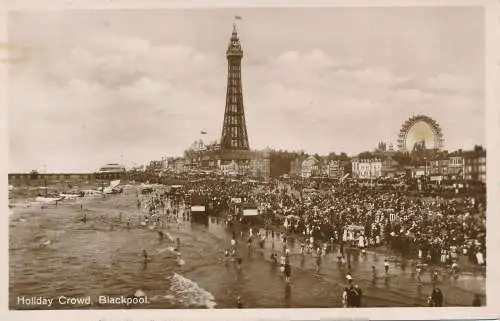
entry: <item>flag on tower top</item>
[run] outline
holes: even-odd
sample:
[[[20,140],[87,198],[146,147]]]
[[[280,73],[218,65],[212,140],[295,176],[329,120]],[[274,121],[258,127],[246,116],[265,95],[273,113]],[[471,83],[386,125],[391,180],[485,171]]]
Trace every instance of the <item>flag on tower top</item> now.
[[[242,20],[242,17],[237,15],[236,15],[233,17],[237,20]]]

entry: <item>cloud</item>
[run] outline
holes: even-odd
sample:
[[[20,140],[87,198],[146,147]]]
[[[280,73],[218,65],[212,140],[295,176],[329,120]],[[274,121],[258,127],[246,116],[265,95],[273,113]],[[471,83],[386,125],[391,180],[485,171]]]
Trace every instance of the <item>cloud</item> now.
[[[14,38],[23,43],[34,43],[29,61],[12,67],[9,93],[10,157],[16,170],[28,170],[43,163],[61,170],[71,167],[91,170],[124,154],[130,164],[169,155],[180,155],[185,147],[199,137],[200,130],[206,130],[210,140],[219,138],[225,103],[227,67],[224,55],[225,43],[193,25],[193,29],[165,37],[147,28],[147,21],[142,21],[140,28],[116,28],[98,28],[91,23],[69,22],[62,18],[37,24],[23,20]],[[424,113],[436,119],[442,126],[445,137],[451,146],[459,146],[467,134],[482,143],[481,118],[484,113],[482,98],[469,88],[482,87],[476,76],[460,70],[456,74],[423,64],[421,59],[409,68],[400,68],[407,64],[406,59],[381,59],[382,52],[375,49],[360,59],[358,53],[369,46],[366,39],[359,45],[353,37],[342,38],[342,46],[322,46],[313,33],[304,31],[308,38],[269,42],[267,37],[242,38],[245,46],[257,48],[251,57],[244,56],[242,74],[245,110],[251,148],[275,147],[291,150],[303,149],[313,152],[343,151],[353,153],[373,148],[379,140],[395,140],[401,124],[413,113]],[[426,54],[431,55],[438,49],[427,45]],[[393,44],[395,50],[406,43]],[[404,72],[419,69],[418,74]],[[473,128],[465,134],[464,127]],[[200,34],[207,38],[199,41]]]
[[[178,83],[186,83],[192,81],[195,74],[199,75],[206,79],[208,75],[224,61],[216,61],[212,54],[198,52],[192,47],[181,44],[154,44],[142,38],[124,36],[108,33],[99,33],[92,36],[92,39],[83,38],[78,42],[63,45],[56,43],[46,46],[36,65],[31,67],[38,68],[44,77],[51,81],[58,82],[64,82],[71,78],[79,78],[89,81],[96,81],[106,87],[119,87],[123,85],[132,83],[143,77],[158,81],[174,81]]]
[[[296,51],[289,51],[281,53],[272,63],[278,68],[285,68],[283,69],[294,68],[292,69],[303,67],[310,69],[330,68],[338,65],[331,56],[327,55],[324,51],[318,49],[314,49],[310,51],[302,54]]]
[[[335,74],[340,78],[342,78],[365,84],[376,85],[384,85],[389,86],[398,84],[407,81],[407,78],[400,77],[395,75],[391,72],[385,68],[381,67],[370,67],[362,69],[344,69],[340,70]]]
[[[169,83],[159,82],[146,77],[142,77],[131,84],[120,87],[117,91],[117,94],[121,100],[132,102],[145,102],[154,101],[160,96],[164,93],[171,89],[171,85]]]
[[[27,127],[12,126],[10,140],[12,157],[24,159],[28,162],[48,150],[55,151],[59,148],[58,154],[64,154],[68,149],[91,150],[98,144],[102,154],[96,155],[99,165],[114,152],[104,152],[105,148],[114,149],[119,148],[132,150],[140,145],[147,150],[156,150],[156,155],[169,148],[173,154],[181,153],[187,139],[194,139],[201,128],[211,129],[214,134],[216,129],[202,124],[214,109],[223,104],[223,91],[219,94],[222,99],[214,98],[210,91],[213,87],[212,80],[208,76],[216,66],[208,54],[198,52],[193,48],[181,44],[163,45],[154,45],[143,39],[106,34],[95,35],[94,41],[82,41],[82,45],[61,48],[55,43],[45,45],[43,55],[24,65],[14,67],[11,83],[10,119],[12,124],[23,124]],[[74,161],[77,167],[92,160],[83,157]]]
[[[378,67],[343,67],[333,64],[334,59],[320,50],[315,50],[301,55],[296,52],[284,52],[273,61],[248,75],[251,95],[263,98],[259,105],[264,109],[269,109],[269,104],[284,112],[297,109],[329,117],[324,113],[331,109],[336,109],[336,114],[355,113],[364,113],[388,101],[408,101],[422,99],[427,95],[415,89],[399,89],[395,87],[405,82],[407,78],[396,75],[386,68]]]
[[[429,78],[425,79],[422,83],[423,88],[433,91],[450,92],[461,92],[466,93],[477,92],[481,88],[478,83],[470,79],[457,75],[453,75],[445,73],[441,73],[434,77]]]
[[[335,59],[329,57],[323,52],[315,65],[311,65],[307,60],[308,54],[301,54],[295,51],[290,51],[279,54],[275,60],[260,68],[246,73],[248,78],[246,104],[249,127],[259,131],[273,133],[272,138],[282,142],[282,147],[289,149],[302,149],[324,152],[341,149],[350,152],[372,149],[378,140],[388,140],[395,143],[401,124],[414,113],[423,113],[435,118],[443,127],[444,133],[450,133],[449,146],[460,146],[460,142],[453,137],[460,137],[455,129],[457,121],[463,121],[475,113],[483,114],[482,101],[461,92],[440,92],[423,84],[430,81],[397,74],[385,67],[377,66],[351,66],[345,67],[329,63]],[[250,129],[250,135],[257,146],[262,147],[270,140],[264,136],[257,137]],[[460,78],[450,75],[441,82]],[[480,133],[475,139],[482,141]],[[261,114],[267,115],[266,119],[262,119]]]

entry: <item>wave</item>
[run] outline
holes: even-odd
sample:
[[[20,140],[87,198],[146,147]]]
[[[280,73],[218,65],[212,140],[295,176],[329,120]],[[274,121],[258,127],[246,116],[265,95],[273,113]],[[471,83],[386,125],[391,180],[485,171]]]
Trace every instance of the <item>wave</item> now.
[[[197,283],[178,274],[175,272],[171,278],[171,285],[170,290],[178,302],[188,306],[207,307],[205,308],[213,309],[216,305],[215,298],[211,293],[200,287]]]

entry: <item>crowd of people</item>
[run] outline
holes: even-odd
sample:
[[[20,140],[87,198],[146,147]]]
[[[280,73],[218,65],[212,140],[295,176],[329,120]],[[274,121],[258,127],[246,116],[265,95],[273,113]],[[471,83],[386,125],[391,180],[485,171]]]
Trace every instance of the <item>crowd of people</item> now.
[[[157,189],[144,198],[144,209],[153,218],[165,207],[164,200],[168,199],[175,204],[181,200],[187,209],[185,213],[189,214],[189,208],[192,203],[202,203],[214,215],[222,214],[227,227],[233,231],[232,247],[224,252],[225,259],[234,261],[237,268],[241,268],[241,255],[236,250],[237,232],[243,238],[241,226],[246,224],[248,250],[256,238],[263,248],[268,232],[272,233],[273,247],[270,258],[271,263],[279,267],[287,283],[290,282],[291,268],[286,238],[300,241],[301,255],[310,254],[316,258],[316,265],[319,272],[322,256],[337,243],[339,264],[344,262],[343,246],[358,247],[364,254],[366,248],[384,246],[404,256],[416,259],[419,263],[443,265],[457,272],[459,257],[466,257],[472,265],[484,266],[486,261],[485,232],[486,224],[484,199],[470,197],[450,198],[418,198],[397,190],[371,189],[369,185],[361,184],[354,180],[333,183],[320,189],[312,188],[302,180],[284,179],[261,182],[251,180],[219,177],[192,178],[178,189]],[[345,307],[361,307],[362,290],[347,277],[350,285],[343,290],[342,301]],[[441,289],[435,287],[430,297],[429,306],[441,306],[443,301]],[[256,218],[246,220],[243,214],[244,207],[257,209],[259,214]],[[275,231],[280,231],[282,248],[275,251],[274,244]],[[264,227],[265,235],[258,232]],[[416,274],[421,269],[417,264]],[[386,261],[386,274],[389,267]]]
[[[258,208],[260,213],[259,224],[295,235],[301,235],[305,239],[319,243],[332,240],[337,243],[349,242],[356,246],[363,248],[386,245],[403,255],[418,258],[423,262],[450,265],[461,256],[466,256],[471,264],[486,265],[486,221],[484,200],[470,197],[447,199],[437,197],[424,199],[409,196],[397,191],[373,190],[354,181],[332,184],[329,188],[321,190],[308,188],[303,183],[292,180],[276,180],[265,183],[218,178],[214,179],[192,181],[184,186],[185,190],[200,195],[212,208],[229,214],[232,221],[240,214],[232,202],[233,198],[240,198],[244,204],[250,204]]]

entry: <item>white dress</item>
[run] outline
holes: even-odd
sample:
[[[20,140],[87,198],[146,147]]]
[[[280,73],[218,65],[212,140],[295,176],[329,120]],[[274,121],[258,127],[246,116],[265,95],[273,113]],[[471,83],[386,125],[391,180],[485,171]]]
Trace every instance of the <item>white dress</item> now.
[[[360,248],[364,248],[365,246],[365,240],[363,235],[360,235],[358,239],[358,247]]]
[[[482,252],[478,252],[477,254],[476,252],[476,258],[479,265],[483,265],[484,263],[484,259],[483,254]]]
[[[342,303],[344,308],[348,307],[347,306],[347,299],[348,295],[347,291],[343,291],[342,296]]]

